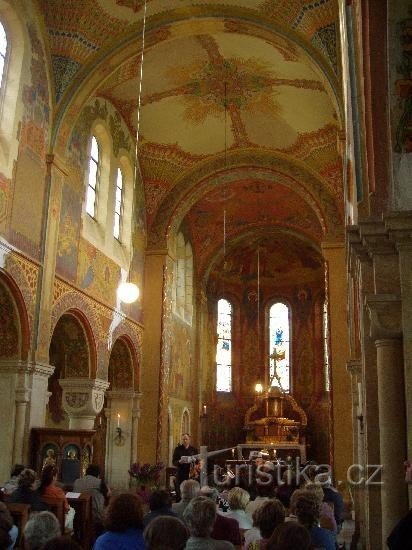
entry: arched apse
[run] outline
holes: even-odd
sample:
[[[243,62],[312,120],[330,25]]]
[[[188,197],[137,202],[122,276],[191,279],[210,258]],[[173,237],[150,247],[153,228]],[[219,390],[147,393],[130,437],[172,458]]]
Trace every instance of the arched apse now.
[[[95,354],[91,345],[86,328],[79,314],[75,311],[69,311],[60,317],[54,329],[50,344],[49,353],[49,363],[55,367],[53,375],[49,377],[48,389],[51,393],[47,409],[46,424],[53,426],[55,425],[61,427],[65,424],[66,418],[62,405],[62,389],[59,383],[59,379],[66,378],[89,378],[95,376],[95,366],[93,365]]]

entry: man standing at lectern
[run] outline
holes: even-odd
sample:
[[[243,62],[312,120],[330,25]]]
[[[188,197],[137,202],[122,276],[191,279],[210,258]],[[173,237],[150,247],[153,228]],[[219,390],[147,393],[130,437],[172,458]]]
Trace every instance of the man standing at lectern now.
[[[176,491],[176,502],[180,502],[180,485],[184,480],[189,479],[191,466],[197,460],[182,458],[185,457],[192,457],[198,454],[198,450],[190,445],[191,437],[187,432],[182,435],[182,443],[176,446],[173,455],[172,462],[176,469],[175,489]]]

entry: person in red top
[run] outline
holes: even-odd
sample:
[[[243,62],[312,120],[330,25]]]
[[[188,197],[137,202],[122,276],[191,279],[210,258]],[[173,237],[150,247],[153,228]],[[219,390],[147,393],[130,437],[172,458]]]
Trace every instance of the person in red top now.
[[[66,498],[64,491],[57,485],[58,469],[54,466],[50,464],[44,467],[41,473],[41,477],[39,489],[40,495],[46,497],[50,497],[59,499],[64,500],[64,506],[66,515],[70,508],[70,506]]]

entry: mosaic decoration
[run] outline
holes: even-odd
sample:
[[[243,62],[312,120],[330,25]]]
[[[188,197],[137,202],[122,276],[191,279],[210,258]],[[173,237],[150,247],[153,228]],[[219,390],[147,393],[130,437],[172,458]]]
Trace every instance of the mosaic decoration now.
[[[11,183],[9,179],[4,176],[4,174],[0,173],[0,225],[6,220],[11,192]]]
[[[52,64],[55,82],[55,98],[58,103],[65,90],[68,86],[76,74],[80,67],[79,63],[69,58],[61,56],[52,56]]]
[[[246,227],[248,231],[264,227],[279,227],[300,232],[319,242],[322,238],[323,231],[315,212],[302,200],[302,196],[281,186],[262,181],[255,183],[251,180],[232,185],[226,189],[230,196],[227,201],[218,202],[221,193],[220,189],[210,193],[192,207],[186,218],[189,224],[193,241],[194,254],[198,259],[196,266],[198,273],[201,273],[211,257],[217,250],[221,250],[223,230],[223,220],[222,207],[226,212],[226,236],[228,243],[244,232]],[[242,202],[233,200],[236,196],[242,196]],[[244,213],[244,203],[248,204],[248,210]],[[262,214],[263,204],[266,212]]]
[[[25,111],[24,118],[26,122],[33,121],[38,127],[43,129],[44,133],[43,138],[47,142],[48,127],[50,114],[48,89],[47,84],[48,80],[46,70],[46,65],[43,52],[42,45],[33,26],[29,25],[28,30],[31,42],[32,49],[31,68],[31,85],[23,88],[23,102],[25,106]]]
[[[133,367],[130,352],[126,344],[121,340],[117,340],[113,347],[110,355],[108,371],[108,380],[110,383],[110,390],[129,389],[133,389]]]
[[[93,122],[97,119],[101,119],[106,120],[108,115],[108,107],[106,102],[101,102],[96,99],[92,104],[88,104],[83,110],[72,132],[68,146],[68,152],[72,161],[77,161],[78,166],[82,168],[84,167],[87,160],[87,146],[90,135],[90,130]]]
[[[0,242],[0,251],[5,253],[5,269],[17,284],[23,298],[30,326],[32,323],[34,314],[35,300],[37,289],[39,269],[38,266],[26,259],[8,249],[6,245]]]
[[[193,365],[192,350],[192,337],[193,339],[192,329],[175,317],[173,331],[173,339],[171,343],[170,395],[185,400],[191,400],[190,389],[190,382]]]
[[[312,40],[313,44],[316,45],[319,50],[322,51],[326,58],[328,58],[336,74],[338,73],[337,43],[336,23],[331,24],[318,30],[315,34]]]
[[[70,315],[64,315],[57,324],[52,337],[61,340],[61,345],[64,353],[60,360],[63,361],[62,368],[61,377],[67,378],[74,377],[89,377],[89,352],[88,345],[83,328],[74,316]]]
[[[19,319],[17,309],[15,306],[12,296],[0,280],[0,358],[19,358],[19,352],[20,340],[19,333]]]
[[[65,278],[70,281],[75,282],[76,276],[79,247],[81,211],[82,200],[78,193],[65,184],[62,191],[62,204],[60,213],[59,236],[57,247],[56,264],[56,272]]]
[[[400,62],[397,68],[398,74],[402,77],[396,81],[395,86],[396,93],[398,100],[400,115],[395,137],[395,146],[394,148],[397,153],[412,153],[412,56],[411,42],[412,28],[412,4],[409,9],[410,16],[399,23],[399,33],[398,37],[401,49]]]
[[[161,360],[159,378],[159,399],[157,425],[157,433],[156,460],[161,460],[162,449],[164,444],[163,439],[166,435],[167,401],[169,393],[170,375],[171,371],[170,356],[170,348],[172,340],[173,330],[172,320],[173,316],[172,312],[173,280],[173,266],[171,260],[169,260],[163,271],[163,276],[162,323],[161,346]]]
[[[107,122],[111,134],[114,154],[118,155],[120,147],[130,152],[131,148],[131,142],[127,128],[120,116],[107,101],[99,99],[95,99],[85,106],[72,132],[68,147],[69,154],[72,160],[77,163],[79,167],[84,167],[87,160],[87,150],[91,127],[95,120],[101,119]]]
[[[104,302],[114,303],[116,297],[115,292],[120,279],[120,268],[117,264],[96,248],[84,239],[80,239],[78,252],[77,273],[77,277],[76,284],[82,289],[86,290],[93,297]]]

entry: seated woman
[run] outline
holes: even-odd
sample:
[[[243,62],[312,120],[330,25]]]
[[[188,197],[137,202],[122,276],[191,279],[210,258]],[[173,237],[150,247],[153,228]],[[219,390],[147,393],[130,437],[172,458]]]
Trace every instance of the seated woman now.
[[[321,503],[316,495],[310,491],[301,491],[295,502],[295,509],[298,522],[308,529],[311,536],[313,547],[322,547],[326,550],[335,550],[336,537],[330,530],[320,527],[319,523],[321,508]]]
[[[252,528],[252,522],[250,518],[245,511],[247,504],[249,503],[250,497],[249,493],[245,490],[239,487],[235,487],[231,489],[228,495],[229,511],[221,514],[234,519],[239,523],[239,528],[245,530]]]
[[[272,499],[264,502],[257,508],[253,514],[253,522],[254,528],[245,532],[245,539],[243,547],[246,550],[261,550],[265,548],[268,541],[276,527],[284,523],[285,519],[285,509],[280,500]]]
[[[143,522],[143,511],[141,501],[136,495],[128,493],[123,493],[111,499],[106,511],[105,524],[106,532],[98,537],[94,545],[94,550],[108,550],[114,548],[118,550],[128,550],[132,548],[135,550],[144,550],[146,547],[142,532]]]
[[[42,500],[39,491],[34,489],[36,480],[36,475],[34,471],[26,467],[20,474],[18,478],[18,487],[9,497],[8,501],[14,503],[20,503],[29,504],[31,507],[31,511],[37,511],[48,510],[48,506]]]
[[[69,510],[70,506],[67,500],[64,492],[61,487],[57,486],[58,469],[50,463],[44,467],[41,473],[41,477],[39,489],[39,492],[42,497],[49,497],[65,501],[64,502],[64,508],[66,515]]]

